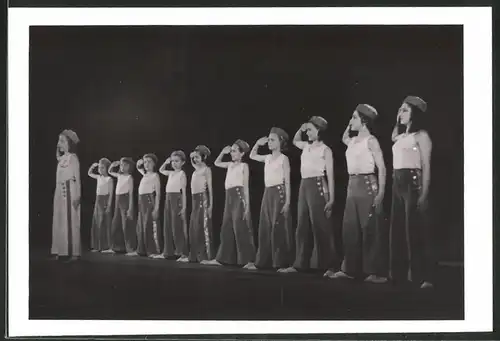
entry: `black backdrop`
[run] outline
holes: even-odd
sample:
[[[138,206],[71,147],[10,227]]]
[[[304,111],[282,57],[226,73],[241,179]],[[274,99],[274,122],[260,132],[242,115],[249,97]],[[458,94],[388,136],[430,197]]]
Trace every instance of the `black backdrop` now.
[[[238,138],[246,139],[251,145],[274,125],[284,128],[291,136],[310,115],[322,115],[330,122],[325,141],[333,150],[335,162],[336,202],[334,211],[336,232],[340,232],[347,180],[342,134],[357,103],[369,103],[378,109],[380,116],[376,129],[388,168],[385,208],[386,214],[390,213],[392,157],[390,136],[398,107],[405,96],[411,94],[423,97],[428,103],[428,130],[433,140],[431,199],[436,246],[440,259],[461,260],[463,256],[463,117],[462,26],[205,26],[166,27],[150,26],[146,27],[30,27],[30,247],[49,249],[51,237],[52,204],[56,164],[54,153],[59,131],[68,128],[74,129],[80,136],[79,154],[82,174],[82,240],[88,246],[96,182],[86,175],[89,166],[103,156],[116,160],[123,156],[132,156],[135,160],[147,152],[155,152],[162,162],[175,149],[183,149],[187,154],[198,144],[206,144],[213,150],[210,165],[223,147]],[[251,207],[256,230],[263,186],[263,165],[249,160],[251,173]],[[214,168],[214,229],[218,237],[224,199],[224,170]],[[299,179],[300,153],[292,145],[288,152],[292,168],[292,209],[295,217]],[[189,177],[193,169],[187,163],[185,169]],[[141,178],[135,173],[136,186]]]

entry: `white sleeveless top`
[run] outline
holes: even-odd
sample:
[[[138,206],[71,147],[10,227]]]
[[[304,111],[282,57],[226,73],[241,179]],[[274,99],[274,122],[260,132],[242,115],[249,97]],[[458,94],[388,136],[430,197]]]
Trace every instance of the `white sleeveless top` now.
[[[231,162],[228,167],[225,182],[225,189],[227,189],[235,187],[240,187],[244,186],[243,168],[244,168],[245,163],[237,163]]]
[[[109,176],[105,176],[99,175],[97,179],[97,183],[96,192],[97,195],[106,195],[111,194],[109,190],[109,185],[111,181],[112,183],[112,178]]]
[[[157,173],[146,173],[142,178],[139,187],[138,191],[139,195],[145,194],[149,194],[155,192],[156,189],[159,189],[160,185],[160,181],[159,176]]]
[[[191,193],[194,194],[202,193],[206,191],[207,187],[207,178],[206,178],[209,167],[204,167],[200,169],[196,169],[193,173],[191,179]]]
[[[357,174],[369,174],[374,173],[375,169],[375,163],[373,155],[369,148],[369,139],[373,136],[370,135],[360,140],[353,138],[349,142],[347,149],[345,153],[346,157],[348,173],[352,175]]]
[[[116,195],[120,195],[124,194],[129,193],[131,185],[132,185],[132,177],[130,174],[124,175],[126,174],[119,174],[117,178],[117,182],[116,189],[115,191]]]
[[[283,154],[279,155],[274,161],[271,154],[265,157],[264,175],[265,187],[271,187],[283,184],[285,180],[285,176],[283,166],[285,155]]]
[[[166,192],[169,193],[180,193],[183,188],[185,188],[187,181],[186,176],[184,171],[180,170],[180,171],[170,173],[166,186]]]
[[[392,148],[393,152],[393,169],[421,169],[421,160],[420,151],[417,144],[415,137],[415,132],[401,137],[394,143]]]
[[[316,145],[309,144],[303,149],[301,157],[301,175],[303,179],[315,177],[321,177],[325,175],[326,169],[325,149],[326,151],[327,146],[323,143],[320,144]]]

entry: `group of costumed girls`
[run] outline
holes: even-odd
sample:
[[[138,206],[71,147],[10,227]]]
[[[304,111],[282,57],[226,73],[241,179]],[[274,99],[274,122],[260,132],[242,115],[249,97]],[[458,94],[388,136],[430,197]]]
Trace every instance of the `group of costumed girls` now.
[[[407,96],[398,111],[397,121],[392,134],[393,170],[392,201],[389,233],[385,233],[381,221],[386,175],[386,167],[378,140],[370,131],[378,115],[376,108],[363,103],[356,107],[342,138],[347,148],[345,153],[349,177],[342,229],[343,260],[336,249],[332,219],[332,207],[334,203],[334,179],[332,151],[322,140],[328,124],[324,117],[314,116],[301,126],[293,138],[293,144],[301,150],[301,179],[298,198],[297,225],[293,230],[290,212],[290,165],[288,157],[283,153],[288,141],[288,134],[281,128],[273,127],[267,137],[260,138],[252,148],[241,139],[224,148],[214,162],[214,166],[226,169],[224,210],[220,234],[220,246],[215,250],[212,226],[213,189],[211,168],[206,164],[211,152],[204,144],[196,147],[189,156],[194,171],[190,182],[192,206],[189,221],[187,217],[187,177],[183,169],[187,156],[181,151],[175,151],[157,170],[158,160],[154,154],[148,153],[136,163],[129,156],[113,163],[104,157],[90,167],[88,175],[96,180],[96,197],[91,230],[91,251],[106,253],[122,252],[129,256],[144,256],[217,266],[226,265],[239,265],[248,270],[275,269],[281,273],[292,273],[309,269],[323,269],[325,277],[335,279],[361,279],[374,283],[410,281],[422,288],[433,288],[433,263],[429,251],[426,216],[430,179],[431,140],[419,122],[427,107],[426,102],[417,96]],[[80,198],[81,194],[80,167],[75,148],[80,140],[73,130],[64,130],[59,137],[56,155],[58,161],[54,202],[52,244],[51,253],[57,258],[64,256],[76,261],[82,253],[80,243]],[[250,159],[263,163],[265,188],[262,199],[258,229],[258,248],[256,248],[249,202],[249,166],[242,158],[249,153]],[[160,197],[162,193],[159,173],[167,177],[162,226],[160,220]],[[132,172],[135,167],[142,175],[138,190],[138,202],[135,206]],[[259,147],[267,145],[271,153],[266,155],[259,154]],[[230,154],[231,162],[223,161],[225,154]],[[161,246],[159,232],[163,235]]]

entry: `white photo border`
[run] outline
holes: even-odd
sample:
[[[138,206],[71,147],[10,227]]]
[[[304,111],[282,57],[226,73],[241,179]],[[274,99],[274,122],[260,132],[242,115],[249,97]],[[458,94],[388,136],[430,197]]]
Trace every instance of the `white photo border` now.
[[[391,7],[361,8],[349,7],[329,8],[8,8],[8,178],[10,191],[8,197],[8,336],[114,335],[203,334],[253,334],[350,333],[475,332],[492,331],[493,320],[492,277],[492,129],[489,123],[492,119],[492,7]],[[465,319],[460,321],[148,321],[28,320],[29,276],[29,257],[26,251],[29,239],[29,217],[26,213],[29,201],[29,27],[33,25],[125,25],[129,26],[164,25],[463,25],[464,51],[464,238],[464,279]]]

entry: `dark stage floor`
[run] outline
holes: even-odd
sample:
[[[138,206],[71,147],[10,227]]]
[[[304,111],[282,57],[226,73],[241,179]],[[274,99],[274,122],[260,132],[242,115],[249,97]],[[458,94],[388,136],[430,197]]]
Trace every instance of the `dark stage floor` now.
[[[196,264],[181,264],[174,261],[126,257],[122,255],[85,254],[80,262],[68,263],[49,260],[47,255],[32,252],[30,264],[30,319],[198,319],[269,320],[278,319],[307,320],[348,319],[463,319],[463,269],[459,267],[440,266],[436,289],[428,291],[407,287],[395,287],[390,284],[377,285],[367,283],[324,279],[316,274],[280,274],[269,271],[250,272],[242,269],[226,267],[218,268],[203,266]]]

